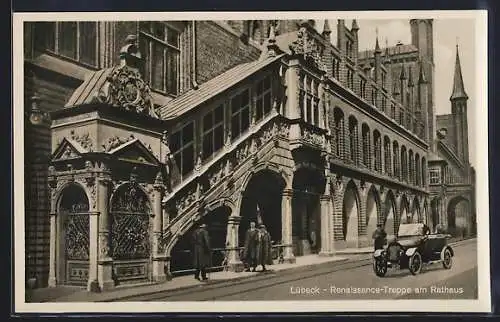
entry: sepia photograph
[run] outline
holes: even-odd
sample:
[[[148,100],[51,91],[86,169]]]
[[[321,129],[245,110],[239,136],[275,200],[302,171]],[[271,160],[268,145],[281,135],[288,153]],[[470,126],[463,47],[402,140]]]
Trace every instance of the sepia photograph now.
[[[485,11],[409,12],[230,13],[91,13],[14,14],[14,42],[15,228],[15,307],[20,312],[253,312],[247,303],[257,303],[258,311],[435,311],[490,312],[488,176],[486,79],[487,35]]]

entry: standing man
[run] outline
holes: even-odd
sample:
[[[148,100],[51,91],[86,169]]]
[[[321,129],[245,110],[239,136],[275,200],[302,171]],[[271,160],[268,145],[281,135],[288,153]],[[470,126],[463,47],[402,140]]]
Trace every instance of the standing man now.
[[[244,250],[244,257],[246,267],[247,265],[246,271],[249,272],[251,267],[254,272],[257,265],[256,257],[257,249],[257,245],[258,231],[256,228],[255,222],[250,222],[250,228],[246,231]]]
[[[209,280],[206,275],[206,270],[209,266],[211,257],[210,245],[208,232],[206,229],[206,224],[201,224],[198,229],[194,232],[193,239],[193,262],[195,269],[195,279],[200,280],[200,272],[201,274],[201,281]]]
[[[385,243],[387,235],[383,228],[384,227],[380,224],[378,224],[376,230],[373,232],[372,239],[374,239],[374,248],[375,250],[380,249],[382,249]]]
[[[265,265],[272,265],[271,248],[271,237],[269,233],[266,229],[265,225],[261,224],[259,228],[258,236],[257,259],[257,265],[262,265],[263,271],[267,271]]]

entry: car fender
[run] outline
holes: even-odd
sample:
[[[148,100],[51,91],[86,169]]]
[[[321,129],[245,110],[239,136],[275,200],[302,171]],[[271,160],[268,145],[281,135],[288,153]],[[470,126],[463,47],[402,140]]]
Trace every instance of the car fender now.
[[[444,258],[444,253],[446,249],[449,249],[452,257],[454,256],[454,252],[452,248],[448,245],[446,245],[446,247],[445,245],[441,251],[440,256],[441,260],[445,259]]]
[[[406,255],[406,256],[410,257],[411,256],[416,252],[417,248],[418,247],[414,247],[407,249],[405,253]]]
[[[373,255],[374,259],[375,258],[379,257],[383,255],[384,251],[383,249],[376,249]]]

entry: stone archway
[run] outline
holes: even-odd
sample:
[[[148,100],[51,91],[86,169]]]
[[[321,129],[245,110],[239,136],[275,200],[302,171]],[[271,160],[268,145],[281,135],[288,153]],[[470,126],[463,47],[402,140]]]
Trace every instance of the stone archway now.
[[[420,204],[418,198],[419,197],[415,197],[413,201],[413,203],[411,213],[409,217],[410,219],[409,223],[416,223],[420,222],[420,214],[421,216],[420,209]]]
[[[471,231],[472,226],[471,221],[471,212],[470,203],[468,199],[463,196],[456,196],[449,201],[447,209],[447,214],[448,224],[447,231],[454,236],[459,237],[463,237],[469,235]]]
[[[241,221],[239,227],[239,234],[238,238],[240,246],[244,245],[246,231],[250,226],[250,222],[254,222],[258,225],[263,223],[271,236],[272,242],[279,242],[282,238],[282,211],[281,213],[283,191],[286,185],[286,182],[282,175],[270,169],[264,169],[252,174],[243,191],[240,206],[240,213]]]
[[[409,207],[409,203],[407,199],[406,195],[402,195],[400,205],[399,224],[404,224],[409,223],[411,219],[410,220],[409,214],[410,216]]]
[[[86,286],[88,282],[89,274],[90,240],[90,234],[89,201],[85,191],[78,183],[71,183],[62,190],[59,201],[57,205],[58,221],[58,227],[57,232],[58,236],[57,259],[57,283],[71,285]]]
[[[360,206],[360,200],[357,188],[353,181],[350,181],[347,185],[344,193],[343,206],[343,231],[344,239],[348,248],[353,247],[357,247],[359,239],[359,230],[358,223]]]
[[[366,202],[366,232],[368,237],[370,237],[377,227],[377,225],[380,221],[380,200],[379,195],[374,185],[372,185],[368,192]]]
[[[201,224],[206,224],[209,236],[210,246],[212,250],[211,261],[212,270],[218,270],[222,269],[222,265],[225,255],[225,249],[228,245],[226,240],[227,234],[228,219],[231,214],[231,208],[226,205],[222,204],[214,209],[208,209],[199,221],[193,222],[177,240],[170,252],[170,273],[174,276],[178,276],[192,273],[194,269],[192,255],[193,248],[192,239],[194,232]]]
[[[393,191],[388,191],[386,195],[386,197],[384,207],[385,212],[383,217],[383,221],[384,229],[388,237],[391,236],[391,237],[395,235],[395,223],[396,205],[394,196],[392,192]]]

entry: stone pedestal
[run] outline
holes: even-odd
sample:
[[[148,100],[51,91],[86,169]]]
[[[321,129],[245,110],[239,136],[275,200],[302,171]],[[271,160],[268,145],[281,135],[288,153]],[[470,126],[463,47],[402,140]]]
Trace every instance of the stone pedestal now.
[[[320,197],[321,213],[321,249],[319,253],[320,256],[333,256],[335,253],[333,227],[333,207],[331,201],[331,197],[328,195],[324,195]],[[329,191],[329,187],[327,186],[325,191]]]
[[[115,284],[113,280],[112,269],[113,260],[111,258],[107,258],[105,259],[100,259],[98,263],[98,265],[99,287],[101,291],[105,291],[113,289],[115,286]]]
[[[90,220],[89,225],[90,226],[89,233],[89,271],[88,277],[87,290],[91,292],[95,292],[99,291],[98,266],[99,234],[99,212],[91,212],[89,220]]]

